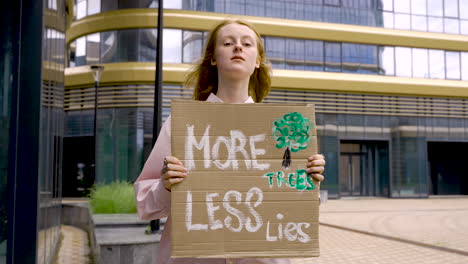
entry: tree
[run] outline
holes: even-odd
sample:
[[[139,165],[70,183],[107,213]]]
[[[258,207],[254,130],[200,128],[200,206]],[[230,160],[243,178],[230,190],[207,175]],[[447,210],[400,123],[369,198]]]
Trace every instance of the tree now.
[[[288,169],[291,163],[291,152],[297,152],[304,149],[308,148],[309,139],[314,135],[310,135],[310,129],[312,128],[312,124],[309,119],[305,118],[298,112],[294,112],[285,115],[281,118],[276,119],[273,123],[273,137],[277,142],[276,147],[281,148],[286,147],[285,154],[284,152],[282,166],[284,169]]]

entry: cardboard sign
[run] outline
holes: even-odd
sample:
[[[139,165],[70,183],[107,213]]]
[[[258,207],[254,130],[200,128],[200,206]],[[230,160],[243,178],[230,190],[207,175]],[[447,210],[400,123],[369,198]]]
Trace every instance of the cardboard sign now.
[[[314,107],[309,105],[261,104],[232,104],[177,100],[172,102],[172,154],[179,158],[190,171],[185,181],[172,187],[172,257],[221,258],[273,258],[314,257],[319,256],[318,227],[318,184],[306,173],[307,157],[317,152]]]

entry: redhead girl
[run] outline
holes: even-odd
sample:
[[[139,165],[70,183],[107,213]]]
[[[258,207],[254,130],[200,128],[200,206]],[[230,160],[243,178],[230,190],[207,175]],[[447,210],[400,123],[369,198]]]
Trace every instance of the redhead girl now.
[[[259,34],[251,25],[245,22],[236,20],[222,22],[211,31],[202,62],[197,67],[188,77],[186,84],[195,87],[193,98],[201,101],[235,103],[260,103],[268,94],[271,86],[270,75],[270,68],[266,61],[263,43]],[[287,259],[207,259],[171,258],[170,254],[171,210],[171,197],[170,193],[173,186],[183,181],[186,177],[190,177],[190,173],[178,158],[171,156],[171,118],[169,117],[163,125],[156,143],[139,177],[134,185],[136,194],[138,213],[141,219],[150,220],[168,217],[160,243],[157,264],[182,264],[189,263],[218,264],[225,263],[248,264],[286,264],[291,262]],[[323,181],[323,174],[325,163],[323,155],[311,155],[304,163],[307,171],[318,181]]]

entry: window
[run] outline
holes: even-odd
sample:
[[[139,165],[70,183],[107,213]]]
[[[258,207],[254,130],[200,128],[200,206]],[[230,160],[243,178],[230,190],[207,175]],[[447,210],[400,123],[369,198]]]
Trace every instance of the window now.
[[[395,75],[395,58],[394,54],[395,52],[395,48],[393,47],[381,47],[379,48],[379,52],[381,55],[381,59],[380,66],[383,71],[383,74],[392,76]]]
[[[411,13],[417,15],[425,15],[427,14],[426,1],[427,0],[411,0]]]
[[[337,6],[341,6],[341,0],[324,0],[324,4],[326,5]]]
[[[428,53],[427,49],[425,49],[413,48],[412,59],[413,77],[426,78],[430,77],[429,76],[428,63]]]
[[[341,70],[341,43],[331,42],[325,42],[325,71],[338,72],[342,71]]]
[[[412,59],[411,48],[401,47],[397,47],[395,48],[396,68],[396,75],[402,77],[411,77],[412,75]]]
[[[428,10],[428,14],[432,16],[436,16],[441,17],[443,14],[443,0],[427,0]]]
[[[444,3],[444,16],[446,17],[450,17],[457,18],[458,16],[458,0],[445,0]]]
[[[444,18],[444,31],[445,33],[454,34],[459,34],[459,20],[457,19],[448,18]]]
[[[457,52],[446,51],[446,79],[450,79],[459,80],[460,78],[460,54],[461,53]]]
[[[427,31],[427,17],[425,16],[413,15],[411,18],[411,28],[414,30],[423,31]]]
[[[430,78],[440,79],[444,79],[445,77],[445,66],[444,51],[440,50],[429,50],[429,68],[430,72],[429,74]]]

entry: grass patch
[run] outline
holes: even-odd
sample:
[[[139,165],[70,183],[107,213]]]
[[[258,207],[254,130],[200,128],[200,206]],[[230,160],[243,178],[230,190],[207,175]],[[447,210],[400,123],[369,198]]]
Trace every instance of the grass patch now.
[[[89,204],[90,204],[93,213],[98,214],[128,213],[136,213],[136,202],[134,192],[133,185],[127,182],[118,181],[105,185],[98,185],[91,191]]]

